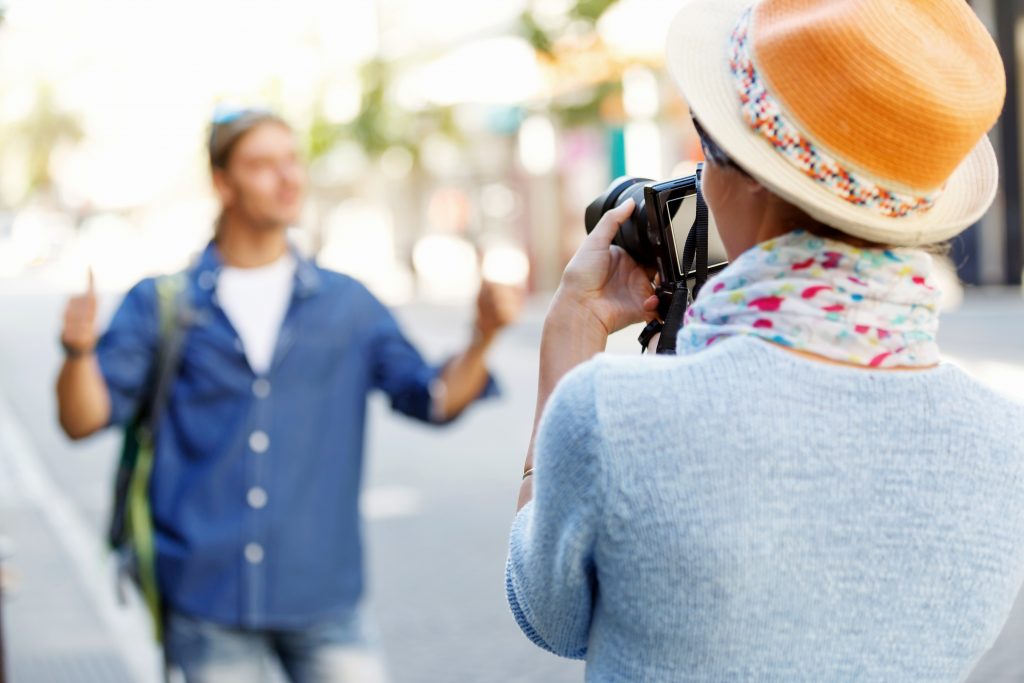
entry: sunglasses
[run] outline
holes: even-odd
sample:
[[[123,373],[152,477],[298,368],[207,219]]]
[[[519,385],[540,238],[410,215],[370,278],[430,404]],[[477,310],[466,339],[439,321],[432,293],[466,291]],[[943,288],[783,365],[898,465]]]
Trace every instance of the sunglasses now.
[[[221,105],[216,106],[211,120],[212,126],[218,126],[225,125],[249,116],[260,115],[260,116],[272,113],[269,109],[262,107],[246,107],[240,108]]]

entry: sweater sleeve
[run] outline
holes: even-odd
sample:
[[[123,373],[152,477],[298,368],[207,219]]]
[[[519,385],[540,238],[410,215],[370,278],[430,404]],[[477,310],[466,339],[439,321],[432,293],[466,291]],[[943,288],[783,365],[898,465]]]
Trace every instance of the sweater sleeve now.
[[[506,592],[511,611],[526,636],[537,645],[559,656],[582,659],[586,656],[592,612],[597,590],[597,576],[594,557],[597,534],[597,509],[599,466],[597,447],[592,364],[585,364],[564,377],[550,399],[542,417],[535,446],[534,499],[519,511],[512,526],[506,572]]]

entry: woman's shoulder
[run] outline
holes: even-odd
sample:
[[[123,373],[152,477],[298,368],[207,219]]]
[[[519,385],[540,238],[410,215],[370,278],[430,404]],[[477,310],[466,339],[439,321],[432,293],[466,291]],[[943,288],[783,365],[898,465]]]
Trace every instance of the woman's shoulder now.
[[[763,375],[775,375],[757,342],[730,339],[697,354],[684,356],[600,354],[577,368],[565,378],[566,388],[579,398],[585,393],[600,424],[614,423],[621,419],[632,420],[663,411],[670,406],[674,417],[683,418],[692,410],[704,412],[705,398],[713,393],[733,393]]]
[[[970,371],[952,362],[946,362],[943,366],[947,371],[945,376],[946,382],[947,400],[956,406],[963,418],[971,420],[1024,449],[1024,404],[975,377]]]
[[[867,406],[881,403],[906,406],[908,401],[928,401],[943,415],[964,414],[1003,435],[1016,434],[1024,441],[1024,406],[991,389],[953,363],[945,362],[933,369],[918,371],[872,370],[819,362],[792,353],[765,341],[748,337],[734,337],[719,342],[703,351],[688,356],[630,356],[601,354],[575,371],[575,383],[588,386],[597,411],[612,409],[618,414],[631,411],[631,406],[650,412],[652,402],[672,403],[675,414],[687,413],[687,405],[701,411],[706,421],[708,396],[728,397],[731,402],[758,401],[771,396],[774,403],[815,403],[829,396],[842,396],[856,404]]]
[[[655,391],[674,386],[700,386],[709,382],[719,387],[725,383],[749,381],[759,375],[782,369],[764,342],[736,336],[722,341],[699,353],[681,356],[665,355],[642,355],[600,354],[579,369],[584,377],[598,390],[613,386],[625,392],[635,388],[645,388]]]

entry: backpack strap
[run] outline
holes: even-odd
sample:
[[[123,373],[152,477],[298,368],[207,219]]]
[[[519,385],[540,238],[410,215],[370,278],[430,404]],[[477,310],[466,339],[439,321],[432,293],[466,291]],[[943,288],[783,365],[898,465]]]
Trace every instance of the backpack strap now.
[[[158,335],[157,350],[146,383],[144,395],[131,421],[124,429],[124,440],[114,483],[113,502],[107,536],[109,547],[118,549],[128,542],[128,494],[137,466],[140,446],[150,447],[157,421],[164,410],[177,373],[186,327],[191,323],[192,313],[188,298],[189,270],[173,275],[162,275],[155,280]]]
[[[158,365],[155,377],[156,381],[149,402],[146,427],[152,436],[158,427],[179,369],[180,359],[188,329],[192,322],[193,314],[189,299],[188,283],[190,271],[183,271],[170,275],[160,276],[156,281],[157,306],[159,330],[159,344],[157,358]]]
[[[126,496],[126,504],[138,583],[142,596],[153,619],[155,635],[158,642],[163,643],[163,607],[156,571],[155,531],[153,525],[149,495],[149,489],[155,458],[156,443],[155,437],[179,369],[181,354],[188,328],[192,324],[193,313],[189,302],[188,271],[158,278],[156,284],[160,339],[158,350],[156,381],[149,403],[146,418],[139,428],[144,432],[137,446],[137,455]]]

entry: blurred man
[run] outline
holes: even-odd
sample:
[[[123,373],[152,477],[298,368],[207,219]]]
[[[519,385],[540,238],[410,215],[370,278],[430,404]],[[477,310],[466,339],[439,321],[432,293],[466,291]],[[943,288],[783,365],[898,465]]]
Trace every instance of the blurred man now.
[[[405,337],[389,311],[354,279],[316,267],[288,245],[285,229],[299,218],[306,182],[294,134],[284,121],[267,111],[248,110],[220,117],[213,124],[208,145],[214,186],[223,208],[214,240],[186,276],[191,320],[156,439],[150,499],[156,534],[156,570],[165,610],[165,646],[170,664],[183,670],[188,681],[262,681],[277,660],[294,682],[374,682],[385,678],[362,613],[363,574],[358,503],[363,462],[366,397],[373,388],[384,390],[396,411],[438,425],[454,419],[471,403],[495,390],[485,365],[486,352],[500,330],[519,315],[521,292],[484,283],[478,299],[476,324],[468,348],[439,368],[427,364]],[[95,331],[96,300],[90,273],[90,291],[69,301],[62,340],[67,356],[57,385],[61,425],[71,438],[82,439],[108,426],[130,422],[151,394],[160,337],[155,280],[143,280],[128,293],[102,338]]]

